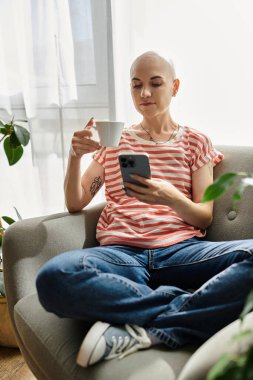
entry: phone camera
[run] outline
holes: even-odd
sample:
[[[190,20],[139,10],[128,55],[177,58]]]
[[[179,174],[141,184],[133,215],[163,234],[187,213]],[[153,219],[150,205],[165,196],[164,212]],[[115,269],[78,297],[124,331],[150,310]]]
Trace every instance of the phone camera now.
[[[135,161],[133,159],[129,159],[128,162],[129,166],[133,168],[135,164]]]

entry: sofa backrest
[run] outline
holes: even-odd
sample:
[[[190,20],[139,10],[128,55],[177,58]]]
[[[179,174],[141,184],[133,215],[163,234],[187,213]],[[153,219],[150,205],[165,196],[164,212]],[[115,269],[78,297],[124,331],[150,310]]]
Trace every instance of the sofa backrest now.
[[[235,188],[235,185],[221,197],[214,202],[214,219],[207,231],[206,239],[214,241],[232,240],[253,238],[253,189],[251,188],[246,189],[241,201],[237,202],[235,209],[233,209],[232,195]],[[253,174],[253,146],[216,146],[217,149],[224,154],[224,158],[222,162],[217,165],[214,169],[214,179],[227,172],[246,172],[249,174]]]

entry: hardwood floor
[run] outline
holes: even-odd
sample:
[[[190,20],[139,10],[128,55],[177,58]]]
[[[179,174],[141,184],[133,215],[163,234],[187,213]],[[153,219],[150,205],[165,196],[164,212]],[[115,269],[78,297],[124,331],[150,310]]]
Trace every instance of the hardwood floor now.
[[[36,379],[26,364],[19,350],[15,348],[10,348],[0,347],[0,379],[3,380],[36,380]]]

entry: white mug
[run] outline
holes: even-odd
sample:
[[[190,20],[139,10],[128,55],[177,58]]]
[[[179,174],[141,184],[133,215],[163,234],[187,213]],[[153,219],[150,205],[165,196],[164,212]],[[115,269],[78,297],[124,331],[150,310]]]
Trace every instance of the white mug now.
[[[113,121],[103,121],[99,120],[95,121],[95,125],[92,127],[93,133],[92,139],[99,142],[102,146],[115,147],[117,147],[119,143],[120,139],[124,126],[125,122]]]

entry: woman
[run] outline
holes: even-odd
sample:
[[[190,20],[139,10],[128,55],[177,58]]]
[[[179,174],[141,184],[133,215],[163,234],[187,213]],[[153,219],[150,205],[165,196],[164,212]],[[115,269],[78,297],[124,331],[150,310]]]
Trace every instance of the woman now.
[[[172,349],[191,342],[201,343],[224,326],[237,318],[243,306],[244,299],[252,286],[252,240],[225,242],[208,242],[202,239],[212,220],[213,203],[200,203],[204,192],[213,180],[213,167],[224,157],[214,149],[208,137],[192,128],[181,126],[172,119],[169,109],[172,97],[176,96],[179,86],[172,64],[154,52],[147,52],[137,58],[131,68],[131,92],[135,107],[142,116],[142,121],[123,131],[119,148],[100,147],[93,139],[90,128],[95,120],[90,120],[85,129],[74,133],[65,182],[65,192],[67,208],[71,213],[85,208],[104,183],[107,203],[97,224],[97,238],[101,246],[64,253],[51,260],[40,270],[37,280],[37,287],[40,300],[45,309],[59,316],[84,320],[93,323],[81,346],[77,360],[78,364],[86,367],[105,359],[120,358],[137,350],[147,348],[158,343],[163,343]],[[151,179],[135,176],[145,187],[127,183],[123,187],[117,156],[123,152],[148,153],[151,170]],[[81,177],[80,164],[82,156],[94,151],[93,161]]]

